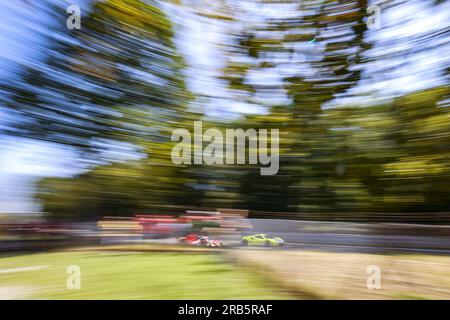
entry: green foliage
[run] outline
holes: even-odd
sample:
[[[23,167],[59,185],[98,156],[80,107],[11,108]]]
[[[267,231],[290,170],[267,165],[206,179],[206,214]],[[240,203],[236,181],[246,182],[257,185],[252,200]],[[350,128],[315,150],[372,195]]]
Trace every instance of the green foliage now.
[[[435,87],[375,103],[369,101],[374,92],[365,92],[366,102],[335,103],[341,99],[355,96],[354,89],[360,86],[365,65],[389,58],[382,48],[370,56],[371,43],[367,39],[366,15],[367,1],[359,0],[335,1],[302,1],[289,15],[244,23],[239,15],[239,1],[225,1],[218,12],[196,12],[208,21],[220,20],[231,27],[225,31],[232,42],[222,46],[226,62],[218,78],[226,87],[224,100],[264,107],[267,113],[242,117],[232,122],[208,118],[188,111],[198,103],[187,89],[183,72],[184,63],[174,44],[172,23],[156,3],[133,0],[110,0],[96,3],[84,21],[82,31],[54,37],[45,68],[33,66],[25,70],[21,81],[3,89],[11,94],[4,103],[18,115],[19,122],[11,127],[11,133],[68,145],[80,151],[80,159],[88,160],[92,167],[74,178],[57,179],[51,178],[41,180],[39,198],[47,211],[64,216],[97,216],[181,210],[194,206],[246,208],[254,210],[324,213],[333,218],[333,213],[383,212],[443,211],[450,209],[450,190],[447,182],[450,172],[448,86]],[[169,141],[174,128],[191,128],[194,120],[203,120],[203,128],[213,127],[224,131],[228,128],[280,129],[280,170],[276,176],[261,176],[258,165],[175,166],[171,160],[171,150],[176,143]],[[102,151],[121,148],[118,142],[129,142],[141,158],[116,163],[103,155]],[[258,6],[285,6],[285,1],[259,1]]]

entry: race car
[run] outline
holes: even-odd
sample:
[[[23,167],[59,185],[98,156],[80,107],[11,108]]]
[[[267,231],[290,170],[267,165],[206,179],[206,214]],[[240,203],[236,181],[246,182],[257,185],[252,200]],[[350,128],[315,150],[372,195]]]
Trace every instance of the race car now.
[[[199,246],[216,247],[223,247],[224,244],[223,241],[213,239],[206,235],[189,234],[185,237],[180,239],[182,242],[191,245]]]
[[[271,235],[265,234],[256,234],[254,235],[250,235],[242,237],[241,243],[245,246],[265,246],[269,247],[272,246],[276,247],[275,246],[279,247],[284,245],[284,240],[279,237],[269,236]]]
[[[206,246],[211,247],[222,247],[224,246],[224,242],[216,239],[208,239],[208,241],[206,245]]]

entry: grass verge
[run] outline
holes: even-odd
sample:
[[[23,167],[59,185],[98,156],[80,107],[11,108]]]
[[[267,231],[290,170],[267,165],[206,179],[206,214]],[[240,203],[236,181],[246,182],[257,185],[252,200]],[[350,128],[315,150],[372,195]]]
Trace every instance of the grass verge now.
[[[192,253],[130,252],[100,251],[71,251],[66,252],[42,253],[0,258],[0,299],[268,299],[293,298],[288,294],[275,289],[260,276],[251,273],[247,268],[235,266],[221,260],[217,254]],[[66,283],[69,276],[67,269],[69,265],[78,265],[81,271],[81,289],[68,289]]]

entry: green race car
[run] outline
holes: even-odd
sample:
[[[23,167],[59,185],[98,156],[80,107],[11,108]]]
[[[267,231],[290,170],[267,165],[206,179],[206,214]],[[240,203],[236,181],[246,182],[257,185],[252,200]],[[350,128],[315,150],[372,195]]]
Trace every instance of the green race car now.
[[[242,245],[247,246],[283,246],[284,244],[284,240],[278,237],[274,237],[267,234],[256,234],[254,235],[244,236],[241,241]]]

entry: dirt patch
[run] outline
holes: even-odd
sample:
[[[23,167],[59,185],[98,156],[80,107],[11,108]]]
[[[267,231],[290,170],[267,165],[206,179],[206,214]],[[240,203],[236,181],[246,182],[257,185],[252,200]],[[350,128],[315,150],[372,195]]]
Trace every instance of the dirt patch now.
[[[332,253],[303,251],[271,250],[234,250],[229,252],[231,259],[250,266],[264,273],[268,278],[277,279],[284,286],[304,293],[311,298],[324,299],[450,299],[450,256],[418,255],[385,255],[350,253]],[[381,289],[371,289],[367,287],[368,274],[366,269],[370,266],[378,266],[381,271]]]

